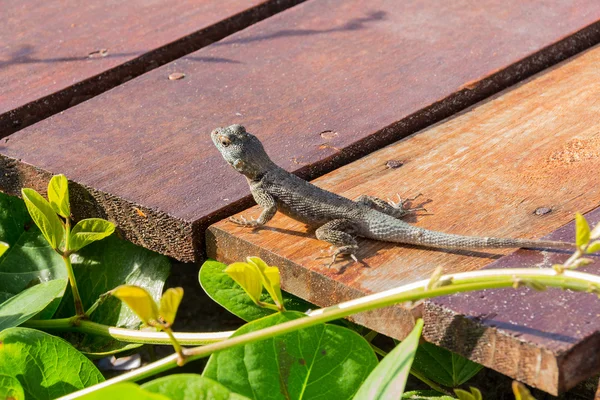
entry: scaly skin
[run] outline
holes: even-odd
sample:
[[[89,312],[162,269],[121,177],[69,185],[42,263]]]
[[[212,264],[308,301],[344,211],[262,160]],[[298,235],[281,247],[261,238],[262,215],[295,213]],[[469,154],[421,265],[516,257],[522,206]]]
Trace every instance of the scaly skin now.
[[[294,219],[316,228],[316,235],[318,239],[328,242],[336,247],[330,265],[334,264],[338,254],[349,254],[356,261],[354,253],[358,248],[355,236],[383,241],[451,249],[516,248],[520,247],[560,249],[572,249],[576,246],[571,243],[552,241],[542,241],[521,239],[463,236],[433,231],[413,226],[399,219],[407,214],[421,209],[405,209],[401,200],[397,203],[385,201],[375,197],[362,195],[356,202],[320,188],[277,166],[267,155],[260,141],[240,125],[232,125],[228,127],[215,129],[211,134],[213,142],[228,163],[247,178],[253,198],[263,210],[257,220],[251,220],[231,218],[231,221],[239,225],[255,228],[267,224],[278,210]]]

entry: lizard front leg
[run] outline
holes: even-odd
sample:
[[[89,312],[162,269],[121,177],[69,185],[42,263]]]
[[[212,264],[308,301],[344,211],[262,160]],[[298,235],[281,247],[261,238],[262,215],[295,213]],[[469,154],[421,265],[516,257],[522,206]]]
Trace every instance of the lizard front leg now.
[[[234,223],[241,226],[255,228],[264,225],[271,220],[277,211],[277,207],[275,199],[266,191],[256,187],[252,192],[253,197],[258,205],[263,208],[261,213],[257,220],[252,219],[248,220],[242,216],[240,218],[230,217],[229,220]]]
[[[316,237],[320,240],[326,241],[336,247],[332,255],[332,259],[327,267],[330,267],[335,262],[338,255],[341,254],[349,254],[355,262],[359,262],[354,253],[358,248],[357,243],[353,235],[356,230],[355,222],[345,219],[335,219],[323,225],[316,230]]]
[[[404,202],[414,200],[420,196],[420,194],[412,198],[406,199],[403,200],[398,194],[398,201],[396,202],[390,200],[386,201],[375,196],[361,195],[356,201],[357,203],[362,204],[381,212],[399,219],[411,213],[418,211],[426,211],[425,207],[408,208],[404,208]]]

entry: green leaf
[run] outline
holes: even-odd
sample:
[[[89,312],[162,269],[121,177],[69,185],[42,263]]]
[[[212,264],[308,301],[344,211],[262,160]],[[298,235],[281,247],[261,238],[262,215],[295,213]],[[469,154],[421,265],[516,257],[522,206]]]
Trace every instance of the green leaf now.
[[[531,394],[527,387],[521,383],[517,381],[513,381],[512,385],[512,389],[515,396],[515,400],[536,400]]]
[[[254,265],[258,268],[260,272],[262,277],[262,281],[263,285],[277,306],[281,309],[283,303],[281,290],[279,269],[276,267],[268,266],[263,260],[258,257],[247,257],[248,263]]]
[[[586,253],[591,254],[600,251],[600,241],[595,241],[591,243],[586,250]],[[599,225],[600,227],[600,224]]]
[[[243,289],[223,271],[228,266],[213,260],[208,260],[202,266],[199,273],[199,280],[202,287],[207,294],[216,302],[235,315],[247,321],[252,321],[274,313],[277,311],[257,306],[253,303]],[[292,310],[304,312],[317,307],[290,294],[286,293],[283,299],[283,303],[286,310]],[[267,293],[263,293],[259,300],[263,302],[270,302],[271,298]]]
[[[258,305],[260,303],[260,299],[263,289],[263,280],[260,272],[256,265],[242,262],[237,262],[229,265],[225,270],[226,273],[239,285],[240,285],[253,302]]]
[[[145,288],[150,294],[155,302],[159,302],[170,268],[170,262],[166,257],[138,246],[112,235],[104,240],[93,243],[72,256],[73,267],[84,308],[88,309],[102,295],[120,285],[133,285]],[[131,329],[138,329],[142,322],[132,310],[115,297],[110,296],[90,315],[90,320],[97,323]],[[129,344],[102,336],[76,333],[66,333],[61,335],[66,338],[81,351],[90,356],[99,357],[141,346],[137,344]],[[65,318],[75,314],[71,291],[68,287],[55,318]]]
[[[322,324],[272,338],[221,351],[211,356],[202,375],[215,380],[235,392],[252,399],[299,399],[324,398],[347,399],[351,398],[365,378],[377,364],[377,359],[369,344],[363,337],[348,329],[336,325]],[[308,318],[304,314],[296,312],[282,312],[246,324],[235,332],[233,336],[237,336],[300,318]]]
[[[456,387],[466,382],[478,373],[484,367],[455,353],[429,343],[425,342],[419,346],[413,365],[413,369],[435,382],[448,387]]]
[[[0,333],[0,375],[7,375],[17,378],[24,390],[26,398],[43,399],[53,399],[98,383],[104,381],[103,377],[90,360],[81,354],[67,342],[61,339],[37,330],[19,327],[6,329]]]
[[[400,399],[405,400],[455,400],[455,398],[447,395],[444,395],[436,391],[432,390],[416,390],[418,391],[405,392]]]
[[[9,245],[7,243],[3,242],[0,241],[0,257],[9,249]]]
[[[394,399],[401,398],[419,343],[423,326],[423,320],[419,319],[410,334],[384,358],[368,377],[364,382],[354,397],[354,400]]]
[[[166,323],[170,324],[170,325],[174,323],[177,311],[181,301],[184,294],[183,288],[179,287],[175,288],[171,288],[167,289],[161,298],[160,303],[159,314]]]
[[[581,213],[576,213],[576,245],[579,247],[584,245],[588,243],[590,239],[590,228],[587,222]]]
[[[0,240],[11,246],[17,242],[22,234],[31,227],[33,221],[32,220],[23,201],[19,198],[0,193]]]
[[[50,205],[39,193],[32,189],[24,188],[22,192],[23,199],[31,217],[53,249],[58,249],[64,237],[64,228],[59,218]]]
[[[122,285],[112,290],[112,295],[118,298],[127,304],[145,324],[149,325],[153,322],[159,320],[158,308],[154,300],[148,292],[141,287],[130,285]]]
[[[4,301],[28,288],[50,280],[67,279],[67,274],[62,257],[54,251],[36,226],[32,226],[29,231],[22,234],[19,239],[4,255],[0,260],[0,301]],[[61,299],[57,297],[38,317],[43,319],[52,317]]]
[[[97,218],[92,218],[79,221],[73,228],[69,240],[69,251],[77,251],[86,246],[96,241],[103,239],[108,236],[109,236],[114,232],[115,228],[114,224],[103,219]]]
[[[24,391],[18,379],[12,376],[0,374],[0,399],[11,400],[25,400],[25,396]]]
[[[160,394],[152,393],[143,389],[139,386],[130,382],[120,382],[92,392],[81,397],[80,398],[84,400],[107,400],[105,399],[122,400],[128,399],[137,400],[165,400],[174,399],[176,398]]]
[[[61,298],[67,286],[67,279],[58,279],[39,284],[23,291],[0,304],[0,331],[12,327],[17,326],[33,317],[42,311],[57,298]]]
[[[48,198],[50,205],[55,212],[65,218],[70,217],[69,193],[68,190],[68,180],[64,175],[60,174],[61,175],[54,175],[51,179],[48,185]]]
[[[214,380],[195,374],[175,374],[153,380],[140,386],[147,391],[162,394],[172,399],[183,400],[248,400],[248,398],[232,392],[224,386]]]
[[[474,387],[470,387],[470,392],[468,392],[462,389],[454,389],[454,391],[457,396],[459,400],[482,400],[482,396],[480,390]]]

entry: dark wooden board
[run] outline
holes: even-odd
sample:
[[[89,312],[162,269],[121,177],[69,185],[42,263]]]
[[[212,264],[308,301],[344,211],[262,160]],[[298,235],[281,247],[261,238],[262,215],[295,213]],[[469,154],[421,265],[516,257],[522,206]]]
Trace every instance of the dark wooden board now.
[[[396,140],[449,115],[593,43],[600,40],[600,3],[593,0],[532,1],[504,0],[437,2],[377,0],[366,4],[362,1],[320,0],[303,3],[203,49],[143,75],[93,99],[10,136],[0,144],[0,190],[16,194],[23,185],[43,189],[50,173],[62,173],[81,186],[74,187],[77,215],[103,215],[116,222],[127,239],[181,260],[191,261],[202,252],[204,229],[211,223],[249,204],[246,182],[224,163],[208,137],[214,127],[240,122],[259,136],[279,164],[306,177],[317,176]],[[168,80],[171,73],[186,73],[184,80]]]
[[[583,380],[600,373],[600,301],[594,295],[554,289],[540,292],[524,288],[516,291],[498,290],[487,290],[435,299],[425,304],[424,315],[426,326],[423,334],[427,340],[452,350],[484,365],[489,366],[505,374],[554,394],[570,389]],[[564,263],[570,254],[546,253],[524,250],[520,250],[490,264],[484,268],[519,268],[536,267],[551,268],[553,264]],[[574,241],[574,223],[569,223],[546,237],[550,239]],[[600,274],[600,257],[594,256],[596,263],[580,270]],[[600,209],[596,209],[586,216],[589,222],[594,225],[600,222]]]
[[[571,221],[576,211],[586,212],[600,205],[600,97],[600,82],[597,78],[597,67],[600,62],[600,46],[596,47],[565,62],[460,114],[316,179],[315,184],[352,199],[364,194],[386,198],[398,193],[406,197],[422,192],[422,201],[430,199],[426,206],[431,215],[406,219],[422,227],[456,234],[504,237],[539,238]],[[513,250],[494,250],[477,252],[436,250],[360,240],[357,255],[362,262],[342,261],[327,269],[329,244],[317,240],[302,224],[278,214],[265,230],[251,231],[224,220],[210,227],[207,234],[207,255],[227,263],[244,259],[248,255],[256,255],[281,268],[283,288],[320,306],[325,306],[429,278],[438,266],[448,273],[478,270]],[[458,350],[493,368],[550,392],[570,387],[585,376],[578,373],[589,365],[574,358],[561,361],[555,342],[540,340],[532,345],[514,338],[506,339],[501,346],[492,341],[503,334],[478,336],[453,334],[454,309],[443,308],[436,314],[428,310],[426,337]],[[411,312],[400,306],[352,317],[355,321],[372,329],[400,339],[414,326]],[[559,334],[576,338],[572,345],[598,353],[600,344],[586,338],[589,332],[573,336],[570,331],[580,326],[559,323],[565,309],[549,305],[542,316],[525,311],[528,323],[536,324],[532,334],[543,333],[554,316]],[[477,305],[476,295],[461,303],[460,312],[473,308],[479,315],[489,304]],[[495,296],[493,302],[512,299],[507,305],[516,307],[522,292],[512,297],[506,291]],[[593,296],[578,297],[595,305],[582,304],[580,318],[600,304]],[[528,252],[536,261],[547,259],[553,252]],[[509,315],[513,324],[519,324],[523,309]],[[259,210],[255,207],[241,214],[257,217]],[[491,355],[484,352],[494,345],[499,349]],[[562,375],[555,374],[560,365]],[[556,296],[555,292],[541,295]],[[468,346],[476,346],[471,353]]]
[[[0,28],[0,138],[109,89],[127,80],[191,52],[297,3],[297,0],[218,0],[210,1],[196,0],[185,2],[160,0],[156,1],[135,0],[123,1],[26,0],[22,1],[0,0],[1,19]],[[213,65],[220,60],[205,58],[196,61]]]

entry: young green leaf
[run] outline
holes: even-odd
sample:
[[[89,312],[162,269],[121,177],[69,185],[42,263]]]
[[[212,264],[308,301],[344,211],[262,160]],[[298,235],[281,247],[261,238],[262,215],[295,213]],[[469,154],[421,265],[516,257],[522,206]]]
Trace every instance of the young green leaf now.
[[[7,243],[0,241],[0,257],[8,250],[9,246]]]
[[[600,241],[595,241],[591,243],[586,250],[586,253],[589,254],[595,253],[599,251],[600,251]],[[600,223],[599,225],[596,226],[600,226]]]
[[[321,324],[275,337],[220,351],[211,356],[202,375],[216,380],[230,390],[253,399],[309,399],[330,397],[337,399],[349,399],[377,364],[377,359],[368,342],[355,332],[339,326],[327,324]],[[236,331],[233,336],[237,336],[300,318],[308,318],[305,314],[294,312],[279,312],[251,322]]]
[[[576,245],[579,247],[584,245],[588,243],[590,239],[590,228],[587,222],[581,213],[576,213]]]
[[[159,321],[159,314],[157,306],[150,294],[144,289],[140,287],[131,285],[123,285],[116,288],[112,291],[112,295],[118,298],[129,306],[145,324],[150,325],[154,321]]]
[[[280,274],[278,268],[269,266],[261,259],[258,257],[247,257],[248,263],[253,264],[258,268],[262,275],[263,283],[265,288],[279,309],[282,309],[283,305],[283,300],[281,291],[280,278]]]
[[[167,395],[152,393],[143,389],[134,383],[130,382],[120,382],[92,392],[80,397],[83,400],[127,399],[144,400],[168,400],[174,398]]]
[[[18,327],[4,330],[0,333],[0,375],[7,375],[18,379],[24,390],[25,398],[30,399],[54,399],[68,394],[72,392],[104,381],[103,377],[93,363],[64,340],[46,333],[32,329]]]
[[[22,195],[30,215],[48,242],[54,249],[58,249],[64,237],[64,228],[58,216],[48,202],[38,193],[34,189],[24,188],[22,191]]]
[[[48,185],[48,200],[53,210],[58,214],[67,219],[70,215],[69,195],[68,188],[68,180],[64,175],[60,174],[61,175],[54,175],[51,179]]]
[[[114,232],[115,228],[114,224],[103,219],[95,218],[80,220],[73,228],[69,240],[69,251],[77,251],[95,241],[101,240],[110,235]]]
[[[512,385],[512,389],[515,396],[515,400],[536,400],[531,394],[529,390],[528,390],[526,386],[517,381],[513,381]]]
[[[237,283],[242,287],[255,304],[260,305],[260,298],[263,288],[263,280],[262,275],[256,265],[242,262],[237,262],[229,265],[224,271]]]
[[[409,375],[410,369],[418,347],[424,320],[419,319],[410,334],[393,350],[389,353],[369,375],[353,398],[355,400],[388,399],[396,399],[401,398]]]
[[[159,315],[161,316],[164,321],[170,325],[174,323],[177,311],[183,296],[184,292],[183,288],[179,287],[175,288],[170,288],[166,290],[162,297],[160,301]]]
[[[459,400],[482,400],[482,395],[478,388],[472,387],[470,387],[470,392],[460,389],[454,389],[454,391]]]

